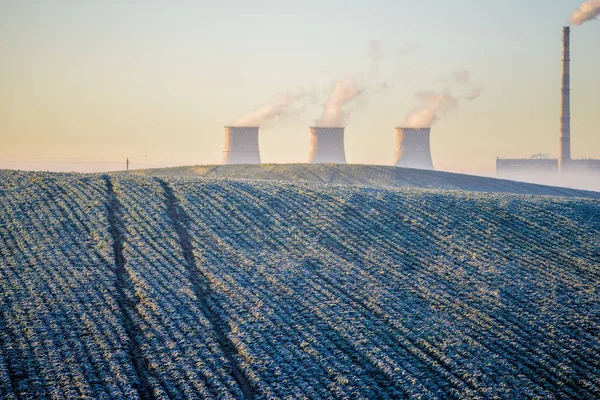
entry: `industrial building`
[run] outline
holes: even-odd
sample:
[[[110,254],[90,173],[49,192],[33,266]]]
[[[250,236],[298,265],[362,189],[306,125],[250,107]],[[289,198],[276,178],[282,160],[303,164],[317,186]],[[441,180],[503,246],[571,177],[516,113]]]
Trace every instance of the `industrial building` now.
[[[222,164],[261,164],[259,146],[258,141],[259,127],[239,127],[225,126],[225,144],[222,159]]]
[[[560,175],[576,175],[584,173],[598,174],[600,180],[600,160],[590,159],[571,159],[570,99],[570,27],[563,27],[562,83],[561,92],[561,111],[560,124],[559,155],[558,159],[545,158],[515,159],[496,158],[496,170],[499,177],[511,179],[518,179],[529,176],[541,177],[541,178]]]
[[[346,159],[344,145],[344,127],[311,127],[310,130],[310,149],[308,163],[314,164],[319,163],[325,163],[346,164]]]
[[[430,145],[430,128],[406,128],[398,127],[396,130],[396,145],[394,165],[398,167],[432,170],[434,169],[431,156]]]

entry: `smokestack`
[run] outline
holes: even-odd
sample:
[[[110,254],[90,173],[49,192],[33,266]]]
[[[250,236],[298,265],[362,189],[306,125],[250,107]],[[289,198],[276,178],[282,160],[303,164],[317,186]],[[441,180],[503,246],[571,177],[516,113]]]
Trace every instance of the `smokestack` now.
[[[258,142],[258,137],[259,127],[237,127],[225,126],[225,146],[223,151],[222,164],[261,164]]]
[[[313,164],[318,163],[327,163],[346,164],[346,160],[344,146],[344,127],[311,127],[311,147],[308,162]]]
[[[561,105],[561,123],[559,158],[559,170],[563,170],[563,167],[571,160],[570,143],[570,27],[563,27],[563,54],[562,65],[563,69],[562,74]]]
[[[398,167],[414,168],[419,169],[434,170],[430,150],[430,128],[404,128],[398,127],[396,130],[396,151],[394,164]]]

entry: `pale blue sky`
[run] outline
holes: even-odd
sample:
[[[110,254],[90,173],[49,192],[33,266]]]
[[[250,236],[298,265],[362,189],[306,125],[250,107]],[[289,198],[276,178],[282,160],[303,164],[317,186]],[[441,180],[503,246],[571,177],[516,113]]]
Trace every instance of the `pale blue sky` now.
[[[198,1],[0,0],[0,168],[113,169],[113,164],[70,164],[65,161],[115,161],[130,156],[135,166],[219,163],[223,144],[223,127],[273,98],[276,94],[301,87],[314,89],[321,95],[301,112],[261,129],[260,143],[263,162],[305,162],[308,155],[309,127],[318,116],[330,84],[349,75],[364,75],[368,69],[367,47],[370,40],[382,40],[383,57],[375,81],[390,83],[389,91],[370,93],[355,104],[346,129],[346,154],[351,163],[390,164],[393,159],[394,131],[415,104],[414,92],[439,88],[439,79],[461,69],[470,71],[473,82],[484,87],[483,95],[473,102],[461,103],[457,111],[432,127],[432,148],[434,163],[440,169],[493,174],[496,155],[526,157],[536,153],[557,154],[559,126],[561,28],[582,1],[481,1],[468,0],[388,1],[237,1],[203,2]],[[600,21],[591,21],[572,30],[572,145],[574,157],[600,157]],[[398,52],[408,44],[415,45],[409,54]],[[61,163],[41,164],[50,159]]]

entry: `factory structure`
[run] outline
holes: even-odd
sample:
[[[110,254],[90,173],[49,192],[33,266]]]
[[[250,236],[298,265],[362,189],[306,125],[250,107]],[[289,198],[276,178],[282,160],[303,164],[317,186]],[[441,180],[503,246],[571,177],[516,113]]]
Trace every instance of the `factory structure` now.
[[[344,145],[344,127],[310,127],[310,148],[308,162],[312,164],[325,163],[346,164],[346,159]]]
[[[396,144],[394,165],[398,167],[432,170],[434,169],[431,156],[430,145],[430,128],[402,128],[396,128]]]
[[[524,177],[551,178],[558,176],[581,175],[582,172],[600,175],[600,160],[592,159],[572,159],[571,154],[570,102],[570,27],[563,27],[563,38],[562,79],[559,149],[558,158],[535,157],[523,159],[496,158],[496,172],[498,177],[519,180]],[[430,146],[431,129],[427,127],[397,127],[396,133],[395,157],[392,165],[399,167],[432,170],[434,166],[432,160]],[[259,147],[259,126],[225,126],[225,145],[222,158],[222,164],[261,164]],[[345,127],[310,127],[310,146],[308,163],[323,163],[346,164],[344,144]]]
[[[222,157],[222,164],[260,164],[261,162],[258,140],[259,128],[257,127],[239,127],[225,126],[225,145]]]
[[[512,178],[518,179],[526,175],[549,176],[555,176],[560,173],[566,175],[576,174],[582,172],[594,172],[600,174],[600,160],[588,159],[575,159],[571,158],[570,101],[570,27],[563,27],[563,34],[562,82],[561,93],[561,110],[560,123],[559,154],[558,159],[545,158],[513,159],[497,158],[496,163],[496,170],[499,177],[511,179]]]
[[[420,169],[433,170],[433,166],[430,149],[430,128],[396,128],[396,145],[395,156],[393,165],[400,167]],[[259,127],[236,127],[226,126],[225,131],[225,147],[223,151],[222,164],[261,164],[258,141]],[[323,163],[346,164],[346,158],[344,144],[344,127],[310,127],[310,147],[308,163],[314,164]]]

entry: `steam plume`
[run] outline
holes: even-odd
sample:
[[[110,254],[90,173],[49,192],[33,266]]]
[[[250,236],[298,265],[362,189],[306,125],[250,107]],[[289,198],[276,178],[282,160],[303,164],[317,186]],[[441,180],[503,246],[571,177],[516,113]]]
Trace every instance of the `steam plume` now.
[[[381,59],[383,56],[381,48],[382,44],[382,40],[371,40],[369,43],[368,57],[373,60],[377,61]]]
[[[580,25],[597,17],[600,15],[600,0],[590,0],[585,2],[577,9],[573,13],[569,19],[570,24]]]
[[[259,126],[264,123],[287,114],[291,111],[292,104],[310,95],[306,92],[302,91],[296,94],[288,93],[278,93],[274,101],[256,109],[249,114],[241,118],[232,125],[236,126]]]
[[[416,49],[417,49],[417,44],[413,42],[409,42],[407,43],[406,43],[399,48],[396,53],[398,55],[405,55],[412,52]]]
[[[348,77],[336,82],[333,86],[328,99],[324,105],[323,114],[316,122],[316,126],[323,127],[340,127],[345,126],[346,120],[346,112],[344,108],[347,104],[359,97],[364,91],[356,78]]]
[[[376,85],[371,81],[379,71],[379,64],[383,57],[382,46],[382,41],[378,40],[370,40],[368,47],[368,51],[367,55],[370,63],[366,76],[366,82],[355,77],[347,77],[334,83],[329,93],[328,99],[323,106],[323,114],[314,124],[319,127],[341,127],[345,126],[347,117],[349,111],[347,107],[350,103],[356,100],[368,91],[373,92],[384,92],[388,90],[390,86],[386,81]]]
[[[471,82],[470,72],[466,70],[462,70],[442,79],[446,87],[440,91],[434,91],[420,92],[415,95],[419,103],[407,116],[403,126],[409,128],[423,128],[430,127],[447,113],[458,108],[459,102],[459,98],[469,101],[478,98],[483,91],[483,88],[475,85]]]
[[[462,70],[452,75],[448,81],[451,83],[456,82],[461,88],[466,90],[466,93],[462,93],[462,97],[466,100],[473,100],[477,98],[481,95],[483,91],[483,87],[478,86],[474,85],[471,81],[471,73],[467,70]]]
[[[477,98],[482,94],[483,90],[483,88],[481,87],[474,87],[470,89],[470,91],[465,97],[466,100],[473,100]]]
[[[420,104],[413,109],[407,117],[403,126],[409,128],[421,128],[430,127],[442,116],[446,113],[457,108],[458,106],[458,101],[455,97],[448,93],[443,92],[439,93],[431,92],[422,92],[415,95],[419,101]]]
[[[372,77],[378,74],[379,70],[379,65],[380,61],[383,57],[382,46],[382,40],[371,40],[369,43],[368,52],[368,56],[370,63],[368,74]]]

